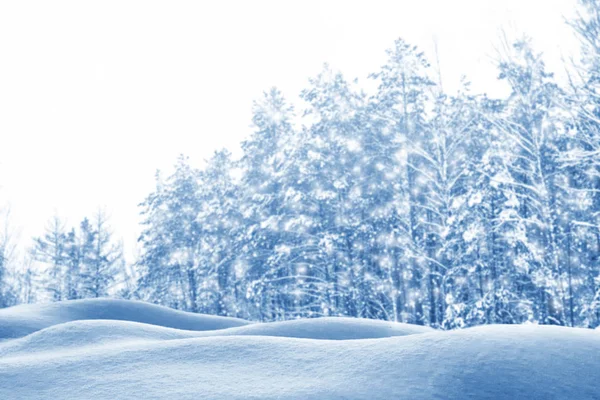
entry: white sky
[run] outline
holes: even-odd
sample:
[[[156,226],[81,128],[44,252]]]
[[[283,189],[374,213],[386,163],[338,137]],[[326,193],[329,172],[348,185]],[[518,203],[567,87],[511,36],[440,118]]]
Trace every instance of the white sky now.
[[[47,220],[56,212],[74,225],[103,205],[111,213],[114,230],[125,239],[129,257],[139,231],[138,205],[153,188],[155,169],[169,169],[179,153],[185,153],[197,164],[221,147],[235,148],[249,132],[251,101],[271,86],[277,86],[294,102],[310,76],[317,74],[325,61],[351,78],[365,79],[369,72],[375,72],[385,59],[385,51],[398,36],[425,49],[433,61],[432,44],[436,37],[445,87],[452,87],[462,73],[467,75],[478,92],[497,93],[496,72],[491,60],[502,25],[511,36],[523,31],[531,36],[537,49],[545,53],[549,67],[560,73],[560,56],[573,50],[574,41],[570,30],[563,22],[563,16],[571,14],[575,0],[512,0],[280,1],[124,1],[49,1],[1,0],[0,5],[0,203],[11,203],[14,226],[21,230],[21,245],[29,246],[31,236],[42,234]]]

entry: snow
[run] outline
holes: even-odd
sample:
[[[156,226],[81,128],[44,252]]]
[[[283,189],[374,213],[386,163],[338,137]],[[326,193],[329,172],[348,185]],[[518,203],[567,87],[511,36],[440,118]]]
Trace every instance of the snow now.
[[[10,338],[18,338],[32,333],[47,327],[71,321],[97,319],[121,320],[137,322],[172,328],[192,330],[208,330],[221,329],[249,324],[249,322],[240,319],[219,317],[182,312],[160,306],[142,302],[111,299],[86,299],[54,303],[21,305],[9,308],[0,309],[0,340]]]
[[[465,399],[474,398],[515,399],[600,399],[600,335],[589,329],[531,325],[487,326],[454,331],[435,331],[427,328],[389,322],[342,318],[328,318],[256,324],[249,324],[239,320],[182,313],[138,302],[95,300],[37,306],[20,306],[0,311],[0,328],[15,337],[27,327],[32,334],[0,342],[0,398],[5,399],[125,399],[142,396],[146,399],[186,399],[191,398],[228,399]]]
[[[0,348],[0,358],[23,351],[36,352],[66,350],[74,346],[98,346],[106,343],[168,340],[220,336],[259,336],[338,340],[380,338],[432,332],[432,328],[379,321],[344,318],[322,318],[317,320],[301,320],[249,325],[240,327],[203,331],[183,330],[129,321],[101,320],[79,320],[56,325],[31,334],[18,340],[6,341]]]

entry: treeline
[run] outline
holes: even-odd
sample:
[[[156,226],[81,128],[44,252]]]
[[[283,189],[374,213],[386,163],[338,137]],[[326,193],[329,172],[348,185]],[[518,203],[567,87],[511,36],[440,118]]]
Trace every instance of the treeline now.
[[[582,60],[572,67],[568,84],[559,85],[527,39],[514,43],[498,62],[499,79],[511,89],[508,98],[495,99],[472,93],[466,81],[456,94],[445,93],[423,53],[400,39],[387,52],[387,63],[369,77],[377,83],[376,93],[368,94],[327,66],[300,95],[306,107],[298,114],[277,89],[269,90],[253,107],[254,132],[243,144],[243,156],[235,161],[227,151],[216,152],[203,169],[193,168],[182,155],[170,176],[156,175],[156,188],[142,204],[144,223],[135,284],[120,294],[186,310],[258,320],[341,315],[424,324],[447,329],[490,323],[534,323],[592,327],[600,325],[600,51],[596,36],[600,29],[600,0],[580,0],[581,14],[571,23],[582,43]],[[77,292],[87,297],[95,293],[84,283]],[[70,298],[64,282],[59,289],[61,298]]]
[[[300,95],[306,105],[300,116],[275,88],[254,104],[254,134],[243,143],[243,157],[234,161],[226,151],[216,153],[204,169],[194,169],[181,157],[172,176],[157,176],[156,189],[143,204],[145,216],[138,297],[185,310],[261,320],[276,320],[310,316],[344,315],[409,322],[448,328],[491,323],[536,323],[587,326],[600,325],[600,233],[597,226],[600,207],[600,133],[597,85],[599,52],[592,30],[598,28],[598,2],[584,2],[585,13],[573,23],[582,38],[584,59],[569,85],[561,88],[527,40],[516,42],[498,63],[499,77],[511,90],[506,99],[494,99],[471,93],[467,82],[456,95],[444,93],[423,53],[399,39],[388,52],[387,63],[371,75],[379,89],[369,96],[326,67]]]
[[[17,264],[13,234],[7,224],[3,235],[0,235],[0,308],[23,303],[30,303],[42,301],[55,301],[112,296],[128,297],[132,283],[132,278],[126,267],[121,244],[113,239],[107,215],[103,210],[98,210],[91,219],[84,218],[77,228],[68,226],[59,216],[55,216],[48,221],[44,236],[33,239],[33,244],[23,256],[24,261],[20,268],[13,267]]]

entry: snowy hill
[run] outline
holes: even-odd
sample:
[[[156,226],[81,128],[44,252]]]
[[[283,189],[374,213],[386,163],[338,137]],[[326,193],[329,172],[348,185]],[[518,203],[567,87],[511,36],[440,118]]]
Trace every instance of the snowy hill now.
[[[0,309],[0,340],[10,338],[16,338],[24,336],[50,326],[77,320],[92,320],[101,319],[131,321],[179,329],[194,330],[214,330],[246,325],[250,322],[238,319],[196,314],[179,311],[143,302],[111,299],[88,299],[54,303],[23,305],[4,309]]]
[[[319,318],[317,319],[308,319],[256,324],[222,330],[215,334],[222,336],[239,335],[268,336],[328,340],[372,339],[399,336],[403,336],[421,333],[434,332],[431,328],[420,326],[382,321],[352,318]],[[201,336],[213,335],[213,332],[202,332]]]
[[[47,327],[20,338],[0,341],[0,399],[127,399],[142,395],[146,399],[403,399],[515,399],[600,399],[600,335],[591,330],[543,326],[489,326],[449,332],[439,332],[420,327],[377,321],[336,318],[305,320],[249,325],[239,320],[180,313],[159,307],[136,302],[96,300],[11,308],[0,312],[0,326],[3,332],[23,332],[23,327],[40,327],[42,316]],[[185,326],[197,328],[193,330],[176,329]]]
[[[74,347],[86,347],[127,342],[155,341],[220,336],[259,336],[339,340],[381,338],[407,335],[434,331],[426,327],[377,321],[346,318],[323,318],[314,320],[303,320],[256,324],[226,329],[207,330],[203,331],[183,330],[129,321],[103,320],[78,320],[52,326],[33,333],[17,340],[8,341],[0,345],[0,357],[5,357],[14,353],[70,350]]]

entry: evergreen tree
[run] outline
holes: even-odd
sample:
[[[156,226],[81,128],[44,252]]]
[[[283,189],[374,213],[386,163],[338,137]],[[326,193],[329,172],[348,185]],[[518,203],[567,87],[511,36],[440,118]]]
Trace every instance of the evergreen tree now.
[[[157,191],[148,197],[145,203],[146,227],[140,238],[144,251],[141,261],[143,268],[139,290],[142,298],[149,298],[161,304],[195,312],[199,311],[200,277],[208,266],[199,264],[196,255],[199,245],[200,226],[196,219],[199,210],[198,191],[198,172],[190,167],[186,158],[181,155],[175,167],[175,171],[167,180],[164,185],[158,180]]]
[[[199,176],[199,191],[198,195],[199,209],[196,219],[200,227],[199,263],[205,267],[202,279],[203,283],[202,288],[204,295],[203,309],[207,312],[211,312],[220,315],[246,316],[248,312],[243,301],[245,273],[241,256],[242,216],[239,209],[237,186],[234,184],[232,174],[234,166],[230,153],[224,150],[215,153]]]
[[[286,197],[294,192],[294,187],[289,188],[287,180],[292,177],[298,165],[294,165],[300,145],[298,136],[292,126],[294,111],[278,89],[273,88],[254,103],[252,120],[256,131],[243,144],[244,155],[239,163],[242,173],[240,184],[240,210],[244,220],[241,235],[239,265],[243,265],[247,289],[247,296],[258,318],[269,320],[286,319],[286,312],[296,300],[293,290],[299,278],[295,267],[303,261],[290,251],[296,247],[295,240],[296,233],[288,229],[291,222],[290,217],[297,212],[291,209],[295,206],[286,201]],[[294,265],[289,261],[295,258]]]
[[[494,122],[505,144],[503,160],[507,165],[508,174],[497,179],[499,183],[512,191],[519,208],[511,215],[505,214],[504,221],[514,226],[511,240],[515,242],[513,261],[515,267],[523,271],[531,278],[532,290],[539,290],[537,295],[529,294],[536,307],[536,319],[543,323],[563,324],[565,320],[565,298],[563,282],[563,266],[560,258],[559,237],[561,228],[558,224],[560,209],[559,191],[556,182],[560,172],[557,143],[563,133],[555,100],[561,93],[552,79],[552,74],[547,73],[540,55],[535,54],[527,41],[519,41],[513,45],[513,53],[500,63],[500,78],[510,85],[512,92],[507,102],[505,116]]]
[[[34,247],[32,250],[32,256],[35,261],[42,263],[46,281],[45,286],[46,290],[50,293],[51,299],[55,301],[65,300],[68,296],[65,286],[65,279],[68,273],[67,264],[67,237],[65,224],[58,216],[54,216],[47,225],[44,237],[34,239]]]
[[[80,275],[80,281],[82,296],[89,298],[95,298],[108,296],[110,290],[116,282],[116,278],[121,272],[122,265],[120,262],[123,256],[121,246],[113,241],[112,237],[112,233],[108,225],[108,217],[104,211],[98,209],[92,223],[86,218],[80,223],[80,236],[78,239],[78,256],[82,265]]]
[[[408,281],[404,307],[407,311],[408,322],[423,324],[429,319],[425,312],[428,291],[425,280],[429,265],[426,247],[426,210],[423,206],[424,200],[423,194],[424,161],[421,149],[424,138],[426,121],[425,108],[430,96],[429,89],[433,84],[428,76],[427,69],[429,65],[423,53],[400,39],[394,43],[394,47],[387,51],[388,60],[378,73],[372,75],[379,83],[374,115],[387,122],[387,128],[394,137],[398,147],[397,157],[403,171],[399,178],[401,194],[398,200],[398,227],[406,236],[404,251],[398,255],[402,259],[397,263],[406,265],[407,269],[405,274]]]
[[[16,304],[18,300],[18,295],[15,289],[15,273],[13,264],[16,251],[16,246],[14,240],[14,232],[11,228],[10,219],[10,209],[0,209],[0,308],[11,306]]]
[[[599,100],[600,88],[600,44],[597,39],[600,28],[600,2],[596,0],[579,0],[580,6],[578,16],[570,22],[580,40],[582,59],[575,66],[575,73],[572,77],[569,94],[569,101],[562,106],[571,113],[572,121],[569,125],[570,140],[565,143],[561,157],[569,172],[569,176],[564,185],[569,187],[573,194],[571,204],[571,216],[565,239],[567,243],[567,253],[569,257],[568,270],[579,265],[582,270],[578,275],[584,283],[574,294],[570,293],[569,298],[578,297],[582,303],[577,313],[587,326],[600,326],[600,104]],[[574,291],[570,284],[570,292]]]

